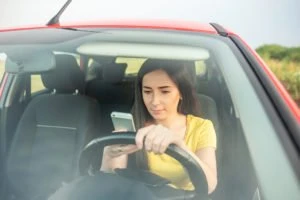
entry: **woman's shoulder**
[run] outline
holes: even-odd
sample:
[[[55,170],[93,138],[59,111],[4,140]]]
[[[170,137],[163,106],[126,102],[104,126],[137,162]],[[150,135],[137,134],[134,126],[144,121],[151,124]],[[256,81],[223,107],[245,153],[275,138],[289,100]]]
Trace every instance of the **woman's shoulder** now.
[[[192,125],[199,126],[208,125],[212,124],[211,120],[205,119],[194,115],[188,114],[187,117],[187,123],[188,125]]]
[[[211,120],[206,119],[193,115],[187,115],[187,126],[189,131],[194,132],[194,131],[201,132],[209,132],[214,131],[214,126]]]
[[[202,118],[197,116],[191,115],[187,115],[187,131],[186,136],[187,140],[194,141],[196,141],[196,149],[194,150],[200,149],[206,147],[212,147],[216,148],[216,135],[213,124],[210,120]]]

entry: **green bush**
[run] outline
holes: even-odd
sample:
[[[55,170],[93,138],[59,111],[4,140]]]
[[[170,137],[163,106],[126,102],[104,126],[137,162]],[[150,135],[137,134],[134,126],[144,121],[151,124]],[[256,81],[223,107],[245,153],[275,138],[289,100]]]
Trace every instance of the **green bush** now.
[[[278,45],[272,44],[274,45],[264,45],[260,47],[259,46],[256,50],[263,58],[276,60],[281,61],[285,60],[287,61],[296,62],[300,62],[300,47],[285,47]]]
[[[277,45],[265,45],[256,49],[257,53],[261,56],[270,68],[282,83],[300,108],[300,47],[292,47],[288,48]]]
[[[293,47],[295,48],[290,48],[286,51],[288,51],[288,58],[290,61],[300,63],[300,47]],[[300,72],[300,69],[299,70]]]

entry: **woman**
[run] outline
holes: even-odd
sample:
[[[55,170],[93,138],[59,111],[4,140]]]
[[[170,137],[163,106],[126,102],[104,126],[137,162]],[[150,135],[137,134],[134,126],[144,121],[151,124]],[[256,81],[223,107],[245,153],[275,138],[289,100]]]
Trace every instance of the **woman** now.
[[[206,176],[210,193],[214,190],[217,184],[217,176],[215,152],[216,146],[216,137],[213,125],[210,121],[194,116],[197,115],[198,103],[195,90],[191,81],[192,77],[185,66],[183,62],[163,60],[148,59],[143,65],[140,70],[137,77],[135,99],[133,113],[135,120],[135,124],[138,130],[136,137],[136,145],[114,145],[105,148],[102,163],[101,170],[106,171],[112,170],[116,168],[126,168],[129,154],[136,152],[138,161],[140,167],[145,168],[171,181],[174,186],[183,189],[191,190],[193,187],[181,165],[175,160],[164,153],[169,144],[175,144],[183,149],[196,159],[199,164],[202,168]]]

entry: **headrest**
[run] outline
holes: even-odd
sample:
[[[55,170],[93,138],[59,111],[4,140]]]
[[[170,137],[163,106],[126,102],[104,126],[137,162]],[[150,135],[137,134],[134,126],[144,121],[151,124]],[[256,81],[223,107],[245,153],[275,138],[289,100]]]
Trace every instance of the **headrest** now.
[[[218,130],[219,126],[218,112],[216,103],[215,102],[212,98],[203,94],[197,94],[198,98],[198,99],[200,102],[200,116],[206,119],[207,119],[211,120],[213,124],[215,129]]]
[[[121,82],[123,80],[126,68],[127,68],[127,64],[125,63],[110,63],[110,64],[103,66],[103,72],[102,70],[103,76],[103,81],[105,82],[112,83],[112,84]]]
[[[78,65],[75,57],[71,55],[61,54],[57,54],[59,55],[55,55],[56,65],[56,66],[55,70],[42,74],[42,81],[46,88],[51,89],[56,89],[57,92],[64,93],[71,93],[75,92],[76,88],[79,92],[82,92],[84,88],[84,75],[82,71],[80,69]]]

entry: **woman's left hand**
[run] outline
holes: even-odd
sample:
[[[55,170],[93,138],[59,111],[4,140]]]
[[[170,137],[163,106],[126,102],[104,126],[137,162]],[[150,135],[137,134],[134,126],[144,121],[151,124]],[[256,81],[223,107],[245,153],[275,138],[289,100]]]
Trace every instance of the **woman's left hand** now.
[[[161,154],[165,152],[167,148],[170,144],[175,144],[181,147],[184,143],[183,139],[171,131],[167,128],[161,125],[152,125],[145,127],[138,130],[136,137],[136,144],[139,149],[142,149],[145,144],[145,147],[146,151],[152,152],[157,154]]]

